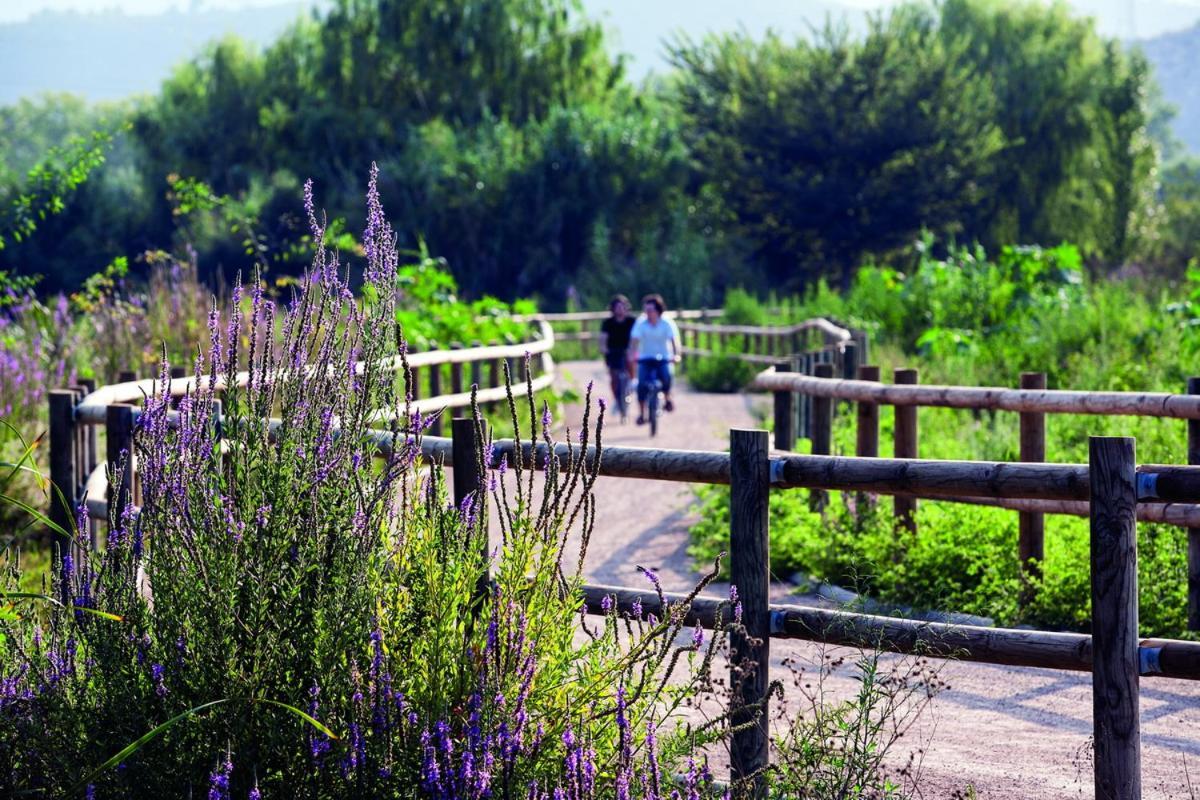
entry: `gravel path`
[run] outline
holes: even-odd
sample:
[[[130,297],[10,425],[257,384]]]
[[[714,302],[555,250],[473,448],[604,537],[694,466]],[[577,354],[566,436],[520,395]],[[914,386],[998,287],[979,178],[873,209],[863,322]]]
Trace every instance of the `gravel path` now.
[[[901,763],[912,753],[921,765],[921,795],[930,798],[966,797],[968,786],[981,798],[1093,798],[1090,755],[1091,711],[1090,677],[1086,674],[950,662],[939,673],[950,688],[939,695],[897,752]],[[686,590],[699,578],[687,554],[689,524],[695,520],[691,487],[682,484],[601,478],[597,483],[598,509],[596,526],[586,562],[587,577],[594,582],[639,586],[645,582],[635,568],[640,565],[657,569],[667,589]],[[1200,798],[1200,684],[1144,677],[1142,684],[1143,797],[1150,798]],[[657,438],[651,440],[645,427],[608,423],[604,436],[607,444],[707,450],[725,450],[730,427],[754,427],[767,406],[765,399],[741,395],[692,394],[681,381],[675,413],[665,416]],[[786,677],[783,658],[814,664],[832,649],[809,643],[775,641],[772,645],[773,677]],[[599,362],[567,362],[561,365],[561,384],[580,392],[590,379],[607,395],[607,376]],[[854,690],[848,666],[836,672],[827,685],[837,693]],[[798,603],[816,602],[815,597],[788,597],[788,587],[780,582],[773,591],[776,600]],[[582,411],[568,407],[566,423],[577,428]],[[1185,765],[1198,789],[1190,791]],[[794,691],[788,694],[789,707],[797,702]]]

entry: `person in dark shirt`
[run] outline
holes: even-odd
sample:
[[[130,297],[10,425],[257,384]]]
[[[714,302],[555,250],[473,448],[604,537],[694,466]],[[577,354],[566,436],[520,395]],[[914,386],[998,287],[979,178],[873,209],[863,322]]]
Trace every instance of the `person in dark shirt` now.
[[[626,415],[627,400],[625,396],[632,374],[632,365],[628,357],[631,331],[635,320],[629,313],[630,305],[628,298],[619,294],[613,296],[609,304],[610,316],[602,322],[600,336],[600,348],[610,375],[610,384],[617,408],[623,420]]]

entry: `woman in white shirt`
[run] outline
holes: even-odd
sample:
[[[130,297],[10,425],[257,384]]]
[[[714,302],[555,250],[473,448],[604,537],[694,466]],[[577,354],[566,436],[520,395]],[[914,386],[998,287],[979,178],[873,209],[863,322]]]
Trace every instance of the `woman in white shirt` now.
[[[635,322],[630,335],[630,359],[636,361],[638,366],[638,388],[639,415],[636,424],[645,424],[649,383],[656,379],[662,387],[664,396],[664,410],[670,412],[674,409],[671,393],[673,369],[672,365],[680,359],[681,348],[678,328],[672,320],[664,317],[665,303],[660,294],[649,294],[643,300],[643,312]]]

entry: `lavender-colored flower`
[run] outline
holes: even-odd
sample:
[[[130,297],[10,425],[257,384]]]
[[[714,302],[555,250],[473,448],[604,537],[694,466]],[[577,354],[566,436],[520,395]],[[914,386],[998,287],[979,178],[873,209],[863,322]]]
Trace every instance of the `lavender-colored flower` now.
[[[612,595],[605,594],[601,601],[601,608],[603,614],[610,614],[614,607],[614,601]]]
[[[210,774],[208,800],[229,800],[230,777],[233,767],[228,755],[225,760]]]
[[[693,630],[692,640],[692,644],[698,649],[703,646],[705,639],[704,629],[698,623]]]
[[[151,667],[151,676],[155,689],[155,694],[159,697],[164,697],[168,692],[164,679],[165,670],[163,665],[155,663]]]

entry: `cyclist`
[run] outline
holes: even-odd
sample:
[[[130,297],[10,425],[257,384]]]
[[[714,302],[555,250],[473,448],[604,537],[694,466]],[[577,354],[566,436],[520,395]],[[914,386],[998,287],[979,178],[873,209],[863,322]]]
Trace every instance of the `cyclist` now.
[[[632,379],[632,362],[628,357],[631,331],[634,325],[634,318],[629,314],[630,302],[627,297],[621,294],[616,294],[611,298],[609,306],[610,316],[602,322],[600,334],[600,348],[609,371],[610,383],[616,405],[623,420],[626,416],[627,402],[625,390],[628,385],[626,378]]]
[[[631,335],[630,360],[638,363],[638,387],[639,415],[636,421],[638,425],[645,425],[649,383],[655,379],[662,387],[664,398],[664,410],[668,412],[675,410],[671,396],[673,364],[679,360],[681,351],[679,331],[674,322],[663,316],[667,306],[660,294],[649,294],[643,298],[643,312],[634,324]]]

